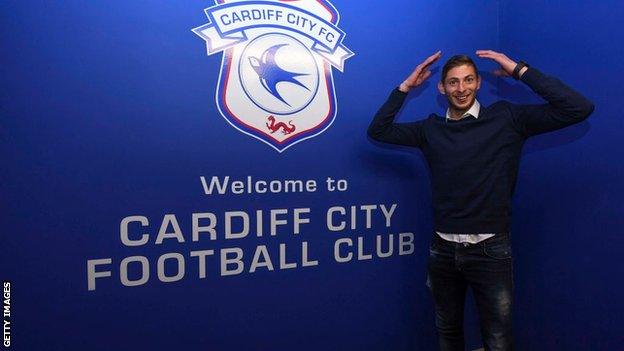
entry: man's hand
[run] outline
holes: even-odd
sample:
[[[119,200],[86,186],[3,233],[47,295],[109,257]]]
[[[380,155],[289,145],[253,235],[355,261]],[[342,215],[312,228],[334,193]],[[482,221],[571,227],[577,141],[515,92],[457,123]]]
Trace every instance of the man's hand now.
[[[517,63],[509,58],[505,55],[491,50],[477,50],[476,53],[478,57],[491,59],[498,63],[502,67],[494,71],[493,73],[498,76],[511,76],[517,64]],[[520,70],[519,75],[520,78],[525,72],[529,68],[525,67]]]
[[[406,93],[411,89],[423,83],[431,74],[429,67],[440,58],[442,54],[441,51],[439,51],[429,57],[423,62],[416,67],[415,69],[399,87],[399,90]]]

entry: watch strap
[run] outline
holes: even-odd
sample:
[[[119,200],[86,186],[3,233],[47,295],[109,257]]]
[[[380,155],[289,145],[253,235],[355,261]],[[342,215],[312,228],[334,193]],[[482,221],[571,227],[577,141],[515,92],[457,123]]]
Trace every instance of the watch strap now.
[[[512,77],[517,80],[521,79],[520,78],[519,73],[524,67],[529,67],[529,66],[526,62],[522,61],[519,61],[512,73]]]

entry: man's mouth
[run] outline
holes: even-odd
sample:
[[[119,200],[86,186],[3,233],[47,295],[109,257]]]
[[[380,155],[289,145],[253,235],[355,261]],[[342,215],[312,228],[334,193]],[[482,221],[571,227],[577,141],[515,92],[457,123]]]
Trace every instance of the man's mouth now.
[[[467,102],[469,98],[470,94],[466,94],[464,95],[456,95],[454,96],[457,101],[461,104],[463,104]]]

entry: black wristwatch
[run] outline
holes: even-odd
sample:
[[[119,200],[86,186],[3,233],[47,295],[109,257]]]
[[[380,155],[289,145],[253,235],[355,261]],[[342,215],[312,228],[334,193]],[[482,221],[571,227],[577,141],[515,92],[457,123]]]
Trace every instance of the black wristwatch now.
[[[512,73],[512,77],[517,80],[521,79],[520,78],[519,73],[523,67],[530,67],[527,63],[523,61],[519,61]]]

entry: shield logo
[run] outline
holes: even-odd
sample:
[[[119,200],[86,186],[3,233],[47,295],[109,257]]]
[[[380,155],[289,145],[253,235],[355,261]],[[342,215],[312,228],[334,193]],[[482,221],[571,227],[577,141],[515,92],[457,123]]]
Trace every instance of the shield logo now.
[[[215,5],[204,10],[211,22],[191,30],[206,41],[208,55],[223,53],[218,85],[215,96],[219,112],[234,128],[269,145],[281,153],[292,145],[320,134],[332,124],[336,114],[337,106],[333,81],[333,68],[343,71],[345,60],[355,54],[341,44],[346,34],[338,28],[339,14],[332,4],[324,0],[265,0],[261,1],[217,0]]]

